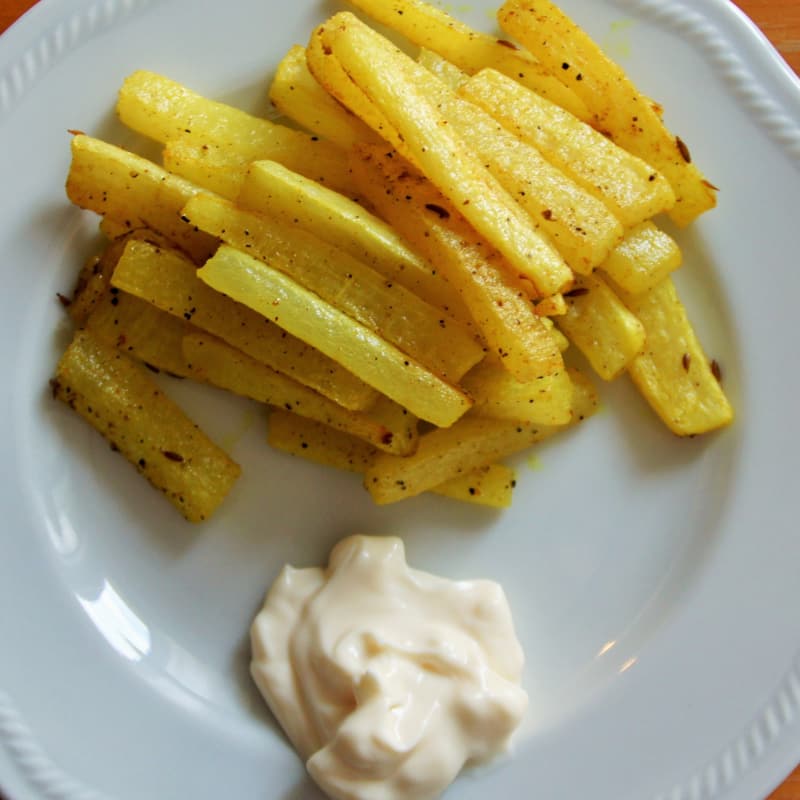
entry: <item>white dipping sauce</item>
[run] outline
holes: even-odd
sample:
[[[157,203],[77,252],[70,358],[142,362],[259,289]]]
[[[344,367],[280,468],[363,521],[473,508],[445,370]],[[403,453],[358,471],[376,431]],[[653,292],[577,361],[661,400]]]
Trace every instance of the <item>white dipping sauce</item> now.
[[[252,677],[315,781],[328,795],[339,800],[421,800],[440,796],[466,763],[483,761],[503,750],[527,708],[527,694],[519,687],[524,658],[502,588],[488,580],[452,581],[409,568],[400,538],[355,536],[342,540],[332,551],[327,568],[283,568],[251,628]]]

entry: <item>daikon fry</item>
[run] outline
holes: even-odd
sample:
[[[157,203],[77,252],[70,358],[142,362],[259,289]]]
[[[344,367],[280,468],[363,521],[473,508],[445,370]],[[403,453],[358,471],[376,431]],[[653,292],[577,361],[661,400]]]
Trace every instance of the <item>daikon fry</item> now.
[[[111,277],[128,241],[135,239],[149,242],[156,245],[169,248],[175,247],[168,239],[147,228],[137,228],[130,230],[124,227],[118,227],[115,223],[109,224],[107,218],[102,218],[101,232],[109,238],[109,242],[100,253],[89,260],[81,271],[68,306],[68,311],[73,322],[80,327],[84,326],[89,317],[101,302],[107,302],[109,290],[111,286]]]
[[[228,493],[241,471],[239,466],[217,446],[164,394],[145,369],[111,346],[98,341],[85,331],[78,331],[58,365],[53,383],[55,395],[81,415],[99,432],[190,521],[199,522],[209,518]]]
[[[317,391],[351,410],[365,409],[375,401],[377,393],[333,360],[287,333],[247,307],[209,288],[197,277],[195,265],[174,252],[143,242],[133,241],[128,243],[112,277],[113,286],[141,298],[161,309],[215,335],[259,361]]]
[[[75,325],[83,326],[98,304],[107,297],[111,275],[124,249],[125,240],[118,240],[109,242],[101,252],[88,259],[80,271],[67,307],[69,315]]]
[[[117,289],[109,289],[87,320],[85,327],[96,339],[111,345],[155,371],[163,371],[178,377],[193,377],[193,371],[182,353],[182,338],[195,328],[183,319],[176,317],[137,297]]]
[[[484,361],[468,373],[460,383],[473,399],[474,405],[471,413],[475,415],[550,425],[565,425],[572,419],[573,382],[567,369],[525,382],[518,381],[497,362]]]
[[[180,139],[191,143],[198,148],[206,147],[219,149],[218,158],[226,158],[232,163],[239,161],[243,163],[258,159],[276,160],[315,179],[345,190],[349,187],[346,171],[341,168],[343,151],[335,145],[311,134],[299,131],[250,114],[242,110],[207,98],[176,82],[157,74],[140,69],[126,78],[119,92],[117,112],[122,122],[131,128],[163,144]]]
[[[138,229],[132,229],[122,223],[108,217],[101,217],[98,226],[100,233],[107,238],[110,242],[123,237],[132,231]]]
[[[582,352],[598,375],[605,380],[612,380],[621,374],[637,355],[643,352],[645,345],[645,330],[640,322],[602,278],[594,275],[580,277],[576,282],[576,288],[566,295],[567,313],[554,319],[555,323],[571,342]]]
[[[404,409],[384,398],[379,398],[369,411],[350,411],[307,387],[259,362],[204,331],[186,334],[182,342],[182,351],[194,377],[237,394],[278,408],[287,409],[298,415],[318,421],[362,439],[384,451],[401,455],[410,454],[416,448],[417,432],[416,419]]]
[[[290,412],[277,410],[270,413],[267,442],[274,448],[309,461],[345,471],[362,474],[367,470],[378,450],[362,440],[318,422],[300,417]],[[497,508],[507,507],[510,503],[515,481],[514,471],[502,464],[491,464],[432,488],[430,492],[466,502]]]
[[[566,302],[563,294],[560,293],[543,299],[537,302],[534,307],[535,312],[538,316],[551,317],[564,315],[567,310]]]
[[[344,12],[336,15],[314,32],[312,39],[322,40],[323,47],[387,120],[395,132],[391,142],[412,156],[413,161],[455,206],[459,208],[474,228],[504,255],[513,269],[530,280],[542,297],[566,289],[572,282],[572,273],[552,245],[531,226],[529,217],[485,167],[480,158],[469,150],[462,138],[450,129],[444,116],[426,87],[434,81],[441,85],[427,70],[351,14]]]
[[[469,399],[454,386],[446,382],[370,330],[341,312],[281,272],[254,258],[223,244],[197,275],[208,285],[247,305],[301,340],[306,342],[337,361],[372,387],[406,408],[420,418],[440,426],[449,426],[467,411],[470,405]]]
[[[572,270],[587,275],[605,259],[624,234],[622,224],[603,203],[543,157],[537,149],[507,130],[482,108],[461,98],[439,80],[428,81],[429,92],[437,108],[469,149],[477,154],[489,171],[528,214],[530,225],[544,234]]]
[[[298,124],[346,150],[360,142],[380,143],[380,138],[367,125],[345,108],[323,89],[308,69],[305,46],[294,45],[279,64],[269,90],[270,100],[277,110]]]
[[[410,248],[392,227],[354,201],[271,161],[261,161],[252,163],[236,203],[246,209],[298,226],[351,255],[393,282],[399,283],[431,304],[448,312],[463,322],[472,321],[455,288],[432,270],[431,265]]]
[[[395,142],[399,137],[393,125],[375,105],[370,98],[350,77],[333,54],[331,49],[325,44],[321,35],[312,35],[306,48],[306,64],[312,76],[332,98],[374,132],[379,138]]]
[[[571,88],[565,86],[548,72],[536,58],[512,43],[472,29],[443,10],[420,0],[351,0],[352,4],[386,26],[400,33],[414,43],[438,54],[466,72],[471,74],[485,67],[491,67],[514,78],[524,85],[581,118],[591,119],[585,103]]]
[[[311,233],[273,218],[246,211],[218,197],[199,195],[184,208],[184,215],[195,225],[289,276],[300,285],[313,292],[333,307],[361,324],[443,378],[455,382],[484,355],[482,346],[465,326],[400,285],[387,280],[379,273]]]
[[[413,455],[402,458],[381,453],[376,456],[364,476],[364,484],[377,504],[386,504],[412,497],[446,481],[466,474],[525,449],[563,430],[568,426],[551,426],[482,417],[469,414],[449,428],[433,430],[420,436],[419,446]],[[574,387],[571,425],[591,415],[596,410],[597,400],[594,390],[586,379],[576,373],[573,381]]]
[[[621,294],[622,298],[644,326],[647,342],[644,352],[629,365],[628,372],[640,392],[671,431],[681,436],[693,436],[726,426],[733,421],[733,409],[721,386],[718,366],[705,353],[691,324],[672,280],[667,278],[651,290],[637,295]]]
[[[199,191],[198,187],[146,159],[103,141],[80,134],[73,137],[71,145],[72,159],[66,185],[67,196],[76,205],[117,221],[128,229],[149,228],[165,236],[200,263],[214,251],[217,241],[214,237],[195,230],[181,219],[181,209],[188,199]]]
[[[506,508],[511,505],[513,492],[516,485],[516,472],[511,468],[501,463],[493,463],[477,469],[467,474],[449,480],[429,490],[433,493],[464,502],[495,508]]]
[[[543,320],[536,315],[525,288],[512,275],[501,255],[487,245],[441,193],[425,178],[415,173],[396,155],[381,149],[365,148],[356,151],[351,162],[352,171],[361,191],[402,236],[421,254],[434,264],[453,287],[457,289],[492,353],[501,360],[505,368],[521,381],[552,373],[563,367],[563,361],[557,344]]]
[[[674,239],[651,222],[647,221],[629,230],[622,241],[611,253],[601,267],[603,271],[617,285],[626,291],[633,294],[641,293],[653,288],[682,264],[682,253]]]
[[[315,463],[354,473],[361,474],[367,469],[377,451],[375,447],[363,440],[317,421],[302,417],[289,411],[275,410],[269,414],[267,443],[272,447]]]
[[[417,56],[417,61],[430,72],[453,90],[457,90],[461,84],[469,79],[469,74],[459,68],[450,61],[444,58],[432,50],[422,47]]]
[[[541,321],[553,339],[558,349],[562,354],[569,349],[569,341],[556,327],[551,317],[547,316],[540,316]],[[567,304],[562,295],[555,296],[559,298],[561,303]],[[558,312],[561,313],[560,307]]]
[[[608,206],[610,211],[628,228],[674,206],[675,197],[669,183],[653,166],[614,143],[590,126],[496,71],[485,70],[470,79],[458,90],[461,95],[485,109],[512,133],[539,149],[544,157]]]
[[[235,199],[239,192],[250,162],[232,150],[215,146],[201,146],[185,138],[179,138],[167,142],[162,152],[162,163],[169,172],[186,179],[196,186],[230,199]]]
[[[640,92],[622,68],[611,60],[591,37],[550,0],[507,0],[497,14],[502,29],[527,47],[534,48],[537,56],[547,68],[580,96],[593,116],[592,124],[600,130],[608,133],[617,144],[641,158],[666,177],[674,191],[676,202],[669,214],[677,224],[686,225],[698,216],[716,205],[716,191],[692,162],[687,146],[666,128],[662,119],[659,106]]]

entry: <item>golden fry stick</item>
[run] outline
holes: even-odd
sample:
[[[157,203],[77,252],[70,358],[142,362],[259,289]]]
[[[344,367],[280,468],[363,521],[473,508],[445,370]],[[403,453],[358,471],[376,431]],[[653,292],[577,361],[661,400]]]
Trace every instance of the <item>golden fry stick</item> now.
[[[518,381],[498,363],[484,361],[468,373],[460,384],[470,395],[475,403],[471,414],[499,419],[509,419],[549,425],[565,425],[572,419],[573,386],[569,371],[564,370],[526,382]]]
[[[282,330],[245,306],[210,289],[197,277],[195,266],[175,252],[154,246],[146,242],[133,241],[128,243],[112,277],[112,285],[144,300],[215,335],[259,361],[295,379],[348,408],[357,410],[369,407],[377,397],[374,391],[331,359]]]
[[[414,252],[391,226],[356,202],[271,161],[259,161],[251,164],[236,203],[246,209],[296,225],[351,255],[393,282],[397,282],[435,306],[449,312],[462,322],[472,322],[469,312],[464,308],[456,289],[434,271],[429,263]]]
[[[379,138],[394,142],[398,137],[397,132],[393,125],[374,104],[369,96],[353,81],[333,54],[321,35],[312,35],[306,48],[306,60],[309,71],[326,92],[371,129]]]
[[[612,380],[622,373],[626,368],[645,348],[645,330],[641,323],[601,278],[594,275],[579,277],[574,290],[566,295],[568,313],[555,319],[555,323],[573,344],[582,352],[598,375],[605,380]]]
[[[349,185],[346,172],[341,167],[344,152],[335,145],[312,135],[254,116],[234,107],[208,99],[184,86],[163,76],[148,71],[136,71],[125,80],[119,92],[117,112],[123,123],[135,130],[163,144],[179,139],[193,143],[197,147],[217,148],[232,163],[238,159],[242,163],[266,158],[278,161],[317,180],[322,180],[337,188],[346,190]]]
[[[469,409],[470,401],[466,396],[362,325],[332,306],[279,271],[227,245],[223,245],[198,273],[199,277],[211,287],[247,305],[297,337],[333,358],[367,383],[419,417],[440,426],[449,426]]]
[[[169,172],[186,179],[196,186],[213,192],[229,199],[235,199],[239,192],[250,163],[232,150],[212,145],[201,146],[185,138],[169,140],[162,151],[162,163]]]
[[[287,409],[301,416],[318,421],[362,439],[379,449],[405,456],[416,450],[417,438],[416,419],[403,409],[385,398],[379,398],[371,409],[365,412],[350,411],[292,379],[270,368],[212,336],[203,332],[194,332],[182,337],[182,353],[194,377],[235,393],[275,407]]]
[[[279,64],[269,91],[270,100],[278,111],[308,130],[347,150],[359,142],[380,143],[380,138],[370,128],[327,93],[309,71],[306,59],[306,50],[303,46],[294,45]]]
[[[218,197],[199,195],[184,208],[184,214],[193,224],[288,275],[300,285],[315,293],[332,306],[360,323],[445,379],[454,382],[483,357],[483,349],[466,327],[400,285],[392,282],[351,256],[301,229],[261,215],[246,211]]]
[[[375,448],[362,440],[315,421],[300,417],[290,412],[276,410],[270,414],[269,423],[268,443],[275,448],[312,462],[346,471],[363,474],[370,465],[377,452]],[[491,464],[432,488],[431,492],[462,501],[497,508],[510,506],[515,480],[513,470],[501,464]]]
[[[491,67],[511,77],[579,117],[588,120],[591,116],[585,104],[571,88],[565,86],[548,72],[534,56],[521,50],[511,42],[476,31],[435,6],[421,0],[350,0],[352,4],[383,24],[397,31],[419,46],[435,52],[469,74],[486,67]]]
[[[498,13],[498,20],[503,29],[535,52],[545,66],[581,97],[594,117],[593,124],[600,130],[608,132],[617,144],[641,158],[666,177],[674,191],[677,201],[669,216],[682,226],[716,205],[716,192],[692,162],[686,145],[665,127],[660,114],[660,108],[639,91],[621,67],[614,63],[589,36],[550,0],[507,0]],[[547,46],[538,46],[544,40]]]
[[[482,162],[448,126],[446,118],[438,109],[427,87],[436,80],[429,72],[351,14],[339,13],[313,33],[312,39],[321,39],[328,58],[339,63],[343,70],[388,121],[396,133],[392,140],[402,151],[410,154],[413,160],[463,214],[481,235],[506,257],[513,269],[530,280],[542,297],[564,290],[572,283],[572,273],[550,243],[532,227],[529,217],[485,167]]]
[[[100,342],[86,332],[79,331],[59,363],[53,384],[55,395],[80,414],[137,468],[189,521],[198,522],[209,518],[227,494],[240,473],[240,467],[207,437],[160,389],[144,369],[111,346]]]
[[[482,108],[459,97],[441,81],[431,80],[428,84],[429,94],[448,123],[463,140],[468,148],[476,153],[489,171],[530,216],[530,224],[544,235],[573,270],[582,274],[588,274],[607,257],[613,247],[623,238],[623,226],[603,203],[543,157],[537,149],[508,131]]]
[[[98,304],[106,298],[110,285],[111,274],[124,249],[125,239],[110,241],[102,251],[88,260],[81,270],[68,305],[68,312],[75,325],[79,327],[83,326]]]
[[[365,147],[356,151],[351,162],[352,171],[361,191],[393,226],[414,248],[431,262],[458,291],[492,352],[514,376],[523,381],[563,369],[563,361],[557,344],[543,320],[536,315],[525,288],[513,278],[501,256],[484,242],[438,190],[425,178],[415,173],[398,156],[385,150]]]
[[[317,421],[305,418],[288,411],[274,410],[269,417],[267,442],[271,447],[319,464],[350,472],[361,474],[367,469],[377,451],[375,447],[363,440]]]
[[[511,505],[513,491],[516,485],[516,472],[511,468],[499,463],[494,463],[474,470],[470,473],[449,480],[429,490],[433,493],[461,501],[494,508],[506,508]]]
[[[193,377],[193,372],[182,351],[182,339],[195,328],[183,319],[176,317],[137,297],[114,288],[107,291],[86,322],[86,330],[98,340],[118,348],[119,350],[156,371],[163,371],[179,377]]]
[[[733,419],[733,410],[715,373],[718,369],[706,355],[693,329],[671,279],[667,278],[653,289],[638,295],[621,294],[622,298],[644,326],[647,339],[646,350],[629,365],[628,372],[640,392],[671,431],[681,436],[690,436],[704,433],[730,424]]]
[[[469,415],[449,428],[436,430],[422,435],[416,453],[408,457],[401,458],[385,454],[376,455],[364,478],[364,484],[377,504],[391,503],[417,495],[445,481],[467,473],[526,448],[565,429],[565,426],[549,426]],[[574,379],[573,422],[577,422],[593,413],[597,404],[596,396],[590,384],[577,374]]]
[[[651,222],[647,221],[629,230],[624,239],[611,253],[608,258],[600,267],[621,289],[633,294],[641,293],[653,288],[682,264],[682,253],[675,240]]]
[[[167,237],[199,263],[206,259],[215,249],[218,241],[207,234],[196,231],[181,219],[181,210],[186,201],[199,191],[198,187],[147,160],[108,143],[81,134],[73,137],[71,145],[72,159],[66,185],[67,196],[75,204],[117,221],[128,229],[149,228]]]
[[[628,227],[648,219],[674,206],[675,196],[668,182],[652,165],[626,151],[586,124],[496,71],[486,69],[468,81],[458,90],[461,95],[485,109],[511,132],[540,150],[543,155],[601,201]]]
[[[433,51],[423,47],[417,55],[417,61],[450,88],[455,91],[465,82],[469,79],[469,74],[461,70],[454,64]]]

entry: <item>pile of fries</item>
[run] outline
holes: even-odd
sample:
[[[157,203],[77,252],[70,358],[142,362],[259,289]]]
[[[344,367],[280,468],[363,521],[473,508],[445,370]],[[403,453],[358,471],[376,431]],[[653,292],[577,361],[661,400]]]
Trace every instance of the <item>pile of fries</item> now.
[[[406,37],[419,53],[411,57],[351,12],[337,13],[313,31],[306,46],[292,46],[277,68],[269,99],[296,127],[282,125],[206,98],[163,76],[137,71],[121,87],[116,112],[128,127],[164,145],[162,165],[84,134],[74,135],[67,193],[73,204],[100,214],[108,246],[82,270],[68,309],[77,329],[53,379],[54,392],[110,440],[190,521],[208,519],[238,477],[241,469],[167,398],[147,368],[221,387],[270,407],[268,442],[281,450],[364,475],[364,486],[378,504],[431,492],[497,507],[508,506],[515,475],[500,460],[582,421],[598,406],[595,390],[586,375],[564,364],[564,351],[573,346],[603,381],[627,375],[672,432],[688,437],[726,426],[733,416],[715,365],[703,352],[669,276],[682,262],[679,246],[652,218],[665,213],[683,227],[715,205],[715,190],[692,162],[687,147],[663,125],[661,108],[639,92],[626,75],[551,0],[506,0],[497,18],[507,40],[477,32],[421,0],[351,0],[361,12]]]

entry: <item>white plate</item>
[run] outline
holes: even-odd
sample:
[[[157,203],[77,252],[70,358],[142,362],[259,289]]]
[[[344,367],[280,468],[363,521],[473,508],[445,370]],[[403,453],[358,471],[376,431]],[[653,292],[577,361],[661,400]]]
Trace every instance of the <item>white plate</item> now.
[[[800,592],[795,491],[800,473],[797,230],[800,205],[800,93],[797,81],[753,27],[724,0],[564,0],[564,6],[622,61],[647,93],[665,103],[667,119],[721,192],[719,208],[679,237],[688,262],[677,279],[708,351],[720,362],[739,415],[735,427],[719,435],[684,442],[669,435],[624,382],[603,388],[605,411],[579,430],[518,461],[520,477],[514,509],[500,515],[425,497],[384,509],[373,507],[354,476],[336,475],[266,450],[262,413],[251,405],[174,381],[169,389],[243,464],[246,474],[214,521],[201,528],[190,527],[82,422],[50,398],[47,383],[68,329],[54,294],[69,290],[77,268],[96,243],[96,221],[67,205],[62,188],[68,165],[69,129],[79,129],[122,143],[136,142],[112,118],[115,92],[125,74],[142,67],[165,73],[208,94],[264,112],[269,74],[282,53],[336,7],[315,1],[211,0],[45,0],[0,39],[0,252],[2,259],[1,489],[5,542],[0,572],[0,783],[13,798],[276,798],[294,800],[318,796],[248,680],[246,630],[266,587],[283,563],[319,564],[337,538],[355,531],[404,536],[411,565],[456,577],[490,576],[505,585],[528,657],[525,681],[533,703],[514,755],[491,769],[459,778],[448,798],[512,797],[693,800],[762,798],[800,759]],[[476,26],[491,27],[488,2],[481,0],[459,11]]]

